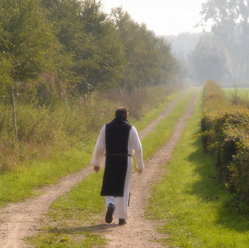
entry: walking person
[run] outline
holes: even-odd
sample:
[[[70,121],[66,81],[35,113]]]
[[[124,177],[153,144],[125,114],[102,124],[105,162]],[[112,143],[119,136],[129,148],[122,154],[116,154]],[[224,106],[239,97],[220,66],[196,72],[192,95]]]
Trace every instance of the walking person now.
[[[105,218],[106,223],[111,223],[113,220],[113,216],[119,219],[119,225],[125,225],[128,218],[128,206],[130,191],[130,184],[133,171],[133,163],[132,154],[137,162],[137,170],[140,175],[144,168],[141,143],[139,139],[137,131],[135,127],[129,124],[127,120],[128,116],[128,110],[122,106],[116,110],[114,119],[109,123],[104,125],[98,137],[90,164],[94,165],[94,170],[98,173],[103,155],[105,154],[105,166],[102,187],[101,192],[101,196],[105,196],[106,206],[107,210]]]

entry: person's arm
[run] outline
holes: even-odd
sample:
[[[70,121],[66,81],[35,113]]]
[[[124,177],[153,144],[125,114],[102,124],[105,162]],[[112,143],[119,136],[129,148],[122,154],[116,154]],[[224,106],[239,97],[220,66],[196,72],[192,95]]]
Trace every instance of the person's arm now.
[[[134,126],[131,129],[132,147],[132,148],[134,151],[134,157],[137,163],[137,170],[139,174],[141,174],[143,169],[144,169],[143,156],[141,143],[136,129]]]
[[[94,166],[93,168],[96,173],[98,173],[100,169],[100,165],[103,155],[105,151],[105,125],[104,125],[100,133],[95,146],[93,154],[91,159],[90,164]]]

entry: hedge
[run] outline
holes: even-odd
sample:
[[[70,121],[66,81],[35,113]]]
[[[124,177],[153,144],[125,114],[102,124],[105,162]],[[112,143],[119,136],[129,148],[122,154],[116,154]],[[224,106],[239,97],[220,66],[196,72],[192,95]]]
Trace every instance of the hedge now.
[[[233,106],[227,99],[221,88],[214,81],[207,81],[204,85],[204,102],[201,122],[202,134],[202,140],[204,148],[214,156],[217,162],[217,177],[220,182],[224,182],[229,191],[235,195],[229,203],[231,210],[241,212],[248,214],[249,212],[249,137],[248,133],[249,127],[249,110],[244,106]]]

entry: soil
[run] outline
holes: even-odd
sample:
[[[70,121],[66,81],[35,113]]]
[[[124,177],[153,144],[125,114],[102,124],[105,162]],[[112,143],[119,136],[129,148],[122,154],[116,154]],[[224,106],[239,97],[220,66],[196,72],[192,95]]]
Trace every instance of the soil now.
[[[167,143],[157,151],[153,158],[145,163],[145,169],[141,175],[135,174],[133,175],[131,187],[131,195],[129,211],[129,218],[126,225],[122,226],[117,225],[118,220],[114,220],[113,224],[105,225],[106,227],[99,231],[102,235],[104,234],[109,241],[107,247],[134,247],[138,248],[151,247],[163,247],[160,243],[152,242],[168,236],[160,234],[155,230],[162,224],[158,221],[152,221],[145,218],[145,211],[151,192],[151,186],[161,178],[165,171],[161,166],[167,163],[171,158],[174,149],[181,136],[183,130],[185,126],[186,120],[191,114],[193,109],[196,96],[195,94],[189,104],[188,108],[181,119],[180,118],[175,126],[173,134]],[[92,166],[88,166],[79,172],[62,178],[57,185],[44,187],[42,190],[43,194],[37,197],[18,203],[9,204],[7,207],[0,209],[0,248],[21,248],[28,247],[25,243],[23,239],[28,236],[36,234],[40,227],[44,225],[44,215],[48,211],[51,204],[60,196],[69,191],[76,184],[93,172]],[[157,124],[163,118],[167,116],[178,101],[184,94],[171,103],[169,107],[154,121],[142,131],[139,133],[140,139],[144,138]]]

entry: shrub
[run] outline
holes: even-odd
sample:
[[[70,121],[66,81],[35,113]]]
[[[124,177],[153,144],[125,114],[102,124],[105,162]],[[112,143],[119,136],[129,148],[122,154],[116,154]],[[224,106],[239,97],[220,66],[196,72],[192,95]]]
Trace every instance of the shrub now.
[[[146,109],[156,106],[165,99],[170,90],[164,87],[156,87],[140,91],[135,91],[129,94],[126,93],[122,95],[114,91],[106,92],[106,94],[95,92],[92,96],[90,104],[86,107],[81,99],[73,99],[63,104],[58,104],[51,107],[47,106],[38,107],[31,104],[23,104],[19,102],[16,107],[18,132],[18,144],[15,140],[15,133],[13,121],[13,111],[11,106],[0,105],[0,173],[13,169],[27,161],[48,157],[78,144],[84,144],[96,137],[103,124],[108,122],[113,119],[116,108],[123,105],[129,108],[131,118],[139,119]]]
[[[206,82],[204,88],[204,103],[201,124],[202,132],[202,141],[204,148],[214,156],[217,162],[217,174],[220,181],[224,182],[226,186],[230,191],[230,192],[235,193],[234,201],[237,203],[229,204],[229,206],[233,206],[233,210],[239,211],[245,213],[249,213],[249,186],[249,139],[248,135],[249,121],[249,111],[245,105],[233,106],[224,96],[224,94],[220,88],[213,82]]]

